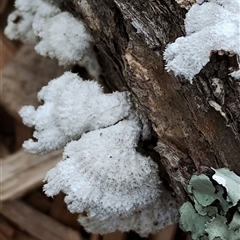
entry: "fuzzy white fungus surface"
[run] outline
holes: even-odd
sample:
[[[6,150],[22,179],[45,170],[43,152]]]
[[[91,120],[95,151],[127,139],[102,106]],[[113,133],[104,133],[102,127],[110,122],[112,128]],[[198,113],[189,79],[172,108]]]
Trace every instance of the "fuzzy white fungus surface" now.
[[[176,222],[178,205],[171,195],[160,182],[157,164],[149,157],[144,156],[136,150],[139,140],[143,133],[144,124],[140,123],[140,118],[134,113],[126,93],[115,92],[110,94],[104,94],[102,88],[96,83],[92,81],[84,81],[74,73],[68,72],[58,78],[53,80],[39,92],[38,97],[45,103],[35,110],[33,106],[25,106],[19,111],[26,125],[35,127],[34,137],[35,141],[31,139],[25,142],[23,146],[31,153],[44,153],[56,149],[64,147],[63,158],[57,165],[46,174],[44,189],[47,196],[55,196],[61,191],[66,194],[65,201],[70,211],[74,213],[79,213],[79,221],[87,231],[102,234],[118,230],[123,231],[134,230],[142,236],[146,236]]]
[[[35,110],[32,106],[23,106],[19,113],[23,119],[24,124],[36,127],[33,135],[36,140],[31,139],[24,142],[23,147],[28,151],[32,153],[44,153],[64,147],[69,141],[79,139],[83,133],[112,125],[129,115],[131,106],[126,93],[115,92],[108,94],[104,94],[102,89],[95,81],[84,81],[76,74],[67,71],[65,74],[58,78],[50,81],[48,85],[42,88],[38,95],[39,100],[45,102]]]
[[[100,70],[92,45],[93,41],[92,37],[88,34],[84,24],[78,19],[74,17],[68,12],[61,12],[56,1],[55,5],[45,0],[16,0],[15,5],[17,9],[8,17],[8,24],[5,29],[5,33],[9,39],[18,39],[26,43],[36,45],[35,48],[40,55],[58,59],[60,65],[67,66],[77,64],[86,67],[90,74],[95,77],[98,77]]]
[[[65,147],[63,155],[63,160],[54,168],[47,173],[45,180],[44,191],[49,196],[53,196],[57,194],[61,191],[66,194],[65,201],[70,211],[76,213],[86,212],[87,218],[80,215],[79,220],[88,231],[102,234],[115,231],[115,230],[128,231],[132,229],[145,236],[164,227],[164,224],[169,225],[176,221],[177,212],[176,203],[171,196],[167,193],[160,197],[161,188],[158,173],[157,166],[150,157],[145,157],[136,151],[136,147],[140,136],[140,128],[136,120],[123,120],[115,125],[102,129],[83,134],[80,140],[71,142]]]
[[[239,0],[226,1],[220,0],[210,0],[209,2],[205,2],[200,5],[194,4],[190,9],[186,15],[185,24],[186,36],[177,38],[175,42],[168,45],[164,53],[164,58],[167,62],[166,67],[168,71],[172,70],[175,75],[182,75],[191,81],[196,74],[208,63],[212,51],[222,50],[232,52],[240,56],[240,45],[239,41],[240,37],[240,17],[239,19],[240,4]],[[231,75],[237,78],[240,78],[240,70],[239,70],[232,73]]]
[[[81,224],[88,232],[104,234],[118,230],[123,232],[132,230],[138,233],[142,237],[147,237],[151,233],[153,234],[159,231],[165,227],[177,222],[178,220],[178,210],[179,206],[174,197],[160,185],[160,189],[163,191],[158,199],[150,204],[146,205],[142,208],[132,212],[126,217],[118,216],[120,217],[111,217],[101,220],[96,217],[88,217],[80,215],[78,220]]]
[[[132,120],[123,120],[115,125],[102,129],[83,134],[80,140],[71,142],[65,147],[63,155],[63,160],[53,169],[48,172],[45,179],[48,183],[44,185],[45,193],[49,196],[57,195],[60,189],[67,195],[65,199],[70,211],[80,213],[86,211],[89,217],[96,217],[100,220],[110,216],[114,217],[123,216],[127,216],[130,212],[142,207],[156,200],[159,195],[159,185],[160,183],[157,172],[157,165],[149,157],[145,157],[136,151],[137,143],[140,136],[140,129],[136,121]]]

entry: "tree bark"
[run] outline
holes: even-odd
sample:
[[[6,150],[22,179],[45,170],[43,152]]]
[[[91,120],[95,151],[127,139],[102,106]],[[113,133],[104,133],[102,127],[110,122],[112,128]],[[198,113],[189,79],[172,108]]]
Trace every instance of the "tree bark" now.
[[[193,84],[180,77],[176,77],[164,69],[163,52],[167,44],[172,42],[178,37],[184,35],[184,26],[183,22],[186,10],[181,8],[174,0],[78,0],[65,0],[62,5],[77,17],[83,20],[95,40],[95,50],[102,68],[101,78],[111,90],[128,91],[132,93],[135,105],[147,118],[152,128],[152,140],[145,144],[154,158],[159,164],[161,177],[165,178],[172,187],[180,201],[184,201],[186,184],[192,174],[208,171],[211,167],[215,168],[228,167],[240,176],[240,113],[240,80],[233,81],[229,76],[229,68],[236,64],[236,57],[221,56],[216,53],[212,53],[211,60],[194,79]],[[218,78],[218,82],[222,88],[222,93],[217,95],[213,83],[213,78]],[[151,150],[151,145],[155,142],[155,146]]]

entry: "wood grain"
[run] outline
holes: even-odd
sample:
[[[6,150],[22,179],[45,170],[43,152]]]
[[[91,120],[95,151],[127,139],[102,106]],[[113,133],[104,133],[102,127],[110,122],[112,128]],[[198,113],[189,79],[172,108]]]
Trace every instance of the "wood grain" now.
[[[28,205],[20,201],[15,200],[9,202],[3,203],[0,210],[1,214],[5,216],[20,228],[24,231],[28,233],[32,236],[41,240],[82,240],[78,232],[74,230],[59,223],[48,216],[41,213],[36,210]]]
[[[60,152],[55,152],[42,156],[38,156],[32,155],[27,153],[21,150],[15,154],[11,155],[8,158],[0,159],[1,171],[1,180],[0,178],[1,189],[0,200],[3,201],[11,199],[18,197],[22,195],[28,191],[41,185],[46,172],[56,165],[57,162],[61,159]]]

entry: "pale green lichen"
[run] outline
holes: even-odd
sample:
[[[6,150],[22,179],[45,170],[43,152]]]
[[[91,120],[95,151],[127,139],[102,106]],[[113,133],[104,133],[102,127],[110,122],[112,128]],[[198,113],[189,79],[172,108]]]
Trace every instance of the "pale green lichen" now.
[[[183,204],[180,209],[180,227],[185,231],[191,233],[192,240],[239,240],[240,238],[240,178],[234,173],[225,168],[216,170],[212,169],[216,172],[212,176],[208,176],[204,174],[192,176],[187,188],[191,202],[190,201]]]
[[[206,233],[205,230],[205,224],[206,220],[210,220],[210,218],[206,216],[203,216],[196,212],[193,206],[190,202],[187,202],[183,204],[180,209],[180,226],[184,231],[191,232],[192,234],[192,238],[194,239],[198,239]]]
[[[226,189],[228,198],[227,199],[230,203],[231,201],[234,206],[239,202],[240,196],[240,177],[239,177],[233,172],[225,168],[224,168],[216,170],[214,168],[215,174],[213,175],[213,179],[216,181]]]

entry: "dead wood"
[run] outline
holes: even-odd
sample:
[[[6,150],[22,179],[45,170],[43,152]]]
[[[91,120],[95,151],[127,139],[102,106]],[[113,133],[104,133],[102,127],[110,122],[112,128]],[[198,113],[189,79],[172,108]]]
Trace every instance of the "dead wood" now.
[[[29,154],[22,150],[18,152],[3,159],[0,159],[1,171],[1,177],[0,181],[1,187],[0,201],[4,201],[18,197],[24,194],[30,190],[39,186],[41,186],[46,173],[58,163],[61,157],[59,152],[55,152],[41,156],[37,156]]]
[[[48,216],[41,213],[26,204],[21,201],[14,200],[16,201],[10,201],[2,204],[2,208],[0,210],[1,214],[6,217],[23,230],[28,233],[32,236],[38,239],[43,240],[49,239],[54,240],[64,240],[68,239],[75,240],[80,240],[82,239],[77,231],[71,229],[59,223]]]
[[[239,175],[240,171],[239,161],[240,157],[240,118],[239,114],[240,108],[240,81],[232,81],[228,74],[228,70],[232,63],[227,56],[220,56],[213,54],[210,62],[195,78],[192,85],[186,80],[169,73],[164,69],[163,52],[167,44],[174,41],[178,37],[184,35],[183,21],[186,11],[178,6],[174,0],[147,1],[143,0],[136,1],[132,0],[127,1],[121,0],[80,0],[65,0],[63,5],[77,17],[82,19],[93,36],[96,42],[95,47],[103,71],[102,78],[111,90],[127,90],[132,93],[136,108],[146,115],[157,139],[155,150],[159,156],[160,174],[165,177],[173,188],[179,200],[184,201],[186,183],[192,174],[204,172],[211,167],[217,168],[228,167]],[[219,78],[223,87],[224,101],[216,98],[210,80],[215,77]],[[221,106],[225,116],[215,109],[211,101],[216,102]]]

